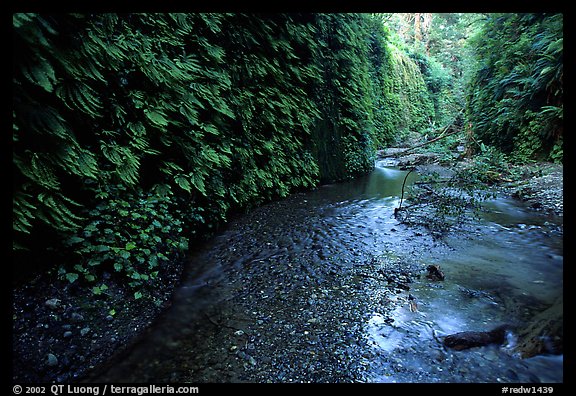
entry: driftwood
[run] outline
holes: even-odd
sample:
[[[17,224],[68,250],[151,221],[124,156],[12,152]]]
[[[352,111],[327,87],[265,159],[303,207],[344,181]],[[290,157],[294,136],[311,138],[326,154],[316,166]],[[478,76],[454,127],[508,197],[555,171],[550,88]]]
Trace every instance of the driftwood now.
[[[482,332],[474,331],[466,331],[446,336],[443,341],[443,344],[447,347],[457,350],[462,350],[492,344],[503,344],[506,339],[506,332],[510,329],[510,325],[502,325],[491,331]]]

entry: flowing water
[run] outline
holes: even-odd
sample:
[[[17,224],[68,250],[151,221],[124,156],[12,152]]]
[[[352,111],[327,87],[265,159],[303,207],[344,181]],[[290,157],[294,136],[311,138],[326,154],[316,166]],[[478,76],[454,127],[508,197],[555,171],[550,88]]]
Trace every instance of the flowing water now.
[[[488,202],[483,216],[470,231],[456,233],[439,243],[419,231],[399,224],[392,214],[399,201],[406,172],[380,163],[370,175],[350,182],[329,185],[264,206],[231,222],[228,228],[192,255],[186,276],[174,297],[173,305],[140,341],[88,381],[295,382],[563,382],[563,355],[541,355],[523,360],[514,353],[516,335],[512,330],[504,346],[493,345],[462,351],[446,350],[440,343],[442,336],[462,331],[486,331],[506,322],[521,326],[555,302],[563,290],[562,219],[543,216],[524,208],[518,202],[502,197]],[[440,265],[446,276],[445,282],[432,282],[423,275],[428,264]],[[412,173],[406,182],[411,183],[418,177]]]
[[[520,327],[531,320],[535,314],[554,304],[562,296],[563,284],[562,240],[555,225],[547,218],[527,211],[510,199],[499,198],[487,203],[487,212],[475,231],[469,234],[449,237],[446,242],[454,249],[447,254],[431,255],[429,263],[440,265],[447,279],[440,283],[422,279],[411,289],[412,297],[417,303],[417,311],[411,310],[407,304],[400,305],[394,310],[395,325],[386,325],[378,313],[369,320],[368,328],[374,347],[386,355],[372,380],[378,382],[561,382],[563,378],[563,355],[543,355],[521,360],[514,351],[517,340],[514,331],[509,332],[505,346],[494,345],[457,352],[442,349],[438,340],[443,336],[464,331],[489,331],[503,324],[516,324]]]

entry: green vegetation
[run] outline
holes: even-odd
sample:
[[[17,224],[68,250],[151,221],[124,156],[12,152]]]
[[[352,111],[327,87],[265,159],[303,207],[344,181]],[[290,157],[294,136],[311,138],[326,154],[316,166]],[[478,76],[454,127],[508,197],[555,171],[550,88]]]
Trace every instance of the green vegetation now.
[[[245,210],[300,189],[312,188],[322,181],[337,181],[351,178],[372,170],[375,150],[390,141],[398,128],[419,128],[428,111],[417,104],[425,89],[416,66],[404,55],[389,48],[383,27],[374,17],[360,14],[277,14],[264,17],[242,14],[138,14],[56,15],[14,14],[14,76],[13,141],[14,191],[13,200],[16,265],[24,272],[31,262],[44,260],[49,267],[58,262],[62,276],[72,282],[85,281],[96,286],[104,270],[124,276],[130,286],[153,285],[164,263],[186,248],[188,239],[202,237],[226,220],[232,211]]]
[[[468,111],[475,137],[481,142],[493,146],[512,157],[515,161],[548,160],[562,163],[563,145],[563,20],[562,14],[494,14],[486,17],[481,28],[471,40],[478,58],[478,68],[469,90]]]
[[[207,235],[236,213],[301,190],[366,174],[373,168],[376,150],[414,138],[432,138],[446,124],[464,132],[448,141],[454,147],[465,135],[475,149],[494,154],[501,151],[518,161],[537,159],[562,160],[562,16],[537,14],[376,14],[109,14],[13,14],[13,216],[15,267],[22,273],[33,267],[58,267],[63,278],[71,282],[87,282],[96,294],[102,293],[102,271],[117,273],[140,296],[162,273],[164,264],[186,250],[189,242]]]

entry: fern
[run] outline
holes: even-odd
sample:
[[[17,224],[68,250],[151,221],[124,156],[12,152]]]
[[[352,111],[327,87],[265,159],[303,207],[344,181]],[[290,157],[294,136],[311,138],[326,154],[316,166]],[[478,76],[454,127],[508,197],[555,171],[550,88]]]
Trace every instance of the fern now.
[[[165,114],[163,114],[163,112],[159,110],[145,110],[144,112],[146,116],[152,123],[154,125],[158,127],[163,128],[167,126],[168,125],[168,121]]]
[[[77,203],[65,197],[61,194],[41,193],[37,197],[39,202],[43,205],[45,210],[38,212],[37,217],[49,225],[60,231],[76,231],[81,225],[83,218],[75,214],[68,208],[67,204],[70,205],[79,206]]]
[[[129,185],[133,185],[137,184],[139,177],[140,160],[128,149],[124,147],[123,152],[122,162],[116,167],[116,173],[119,178],[125,183]]]
[[[37,55],[32,65],[24,66],[21,70],[24,76],[32,83],[41,87],[47,91],[52,92],[57,81],[53,67],[41,56]]]
[[[37,207],[33,205],[30,201],[32,201],[32,195],[21,192],[18,192],[13,195],[13,206],[14,210],[13,221],[13,230],[29,234],[33,226],[32,223],[36,218]]]
[[[57,88],[56,93],[71,110],[78,110],[83,112],[92,117],[100,117],[103,107],[96,91],[88,85],[78,81],[70,81],[65,84],[62,84]]]
[[[88,15],[14,15],[15,56],[13,129],[15,180],[13,228],[20,234],[34,236],[39,222],[43,222],[65,240],[79,230],[86,213],[98,213],[106,202],[136,207],[146,203],[122,201],[121,196],[143,198],[149,193],[175,205],[170,209],[173,216],[184,219],[190,232],[222,222],[232,208],[245,208],[288,194],[298,188],[315,186],[321,179],[342,179],[370,170],[373,135],[373,99],[367,54],[368,15],[329,15],[277,14],[266,17],[246,14],[109,14]],[[138,224],[120,220],[112,234],[132,235]],[[98,251],[105,245],[98,243],[92,251],[82,251],[90,263],[114,250]],[[123,246],[118,258],[127,263],[137,251]],[[99,226],[91,222],[81,230],[95,233]],[[118,214],[123,220],[131,214],[124,207]]]
[[[561,111],[563,100],[563,59],[562,14],[503,14],[488,21],[476,38],[476,48],[479,58],[484,61],[471,85],[468,103],[469,113],[479,139],[521,160],[528,160],[551,155],[557,142],[562,138],[562,124]],[[518,31],[524,32],[518,36]]]
[[[14,163],[20,172],[26,177],[43,188],[56,191],[59,190],[60,184],[52,166],[46,158],[46,156],[38,153],[33,153],[27,152],[29,158],[25,159],[17,155],[14,156]]]
[[[178,186],[189,193],[191,192],[191,190],[192,186],[191,186],[190,182],[186,176],[182,174],[179,174],[174,177],[174,179]]]

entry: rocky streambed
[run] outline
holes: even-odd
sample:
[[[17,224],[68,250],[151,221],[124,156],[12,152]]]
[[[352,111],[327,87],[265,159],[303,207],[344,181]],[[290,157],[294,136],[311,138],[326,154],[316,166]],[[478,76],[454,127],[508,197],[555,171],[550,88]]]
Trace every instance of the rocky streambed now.
[[[544,310],[553,298],[552,294],[543,301],[531,295],[561,283],[562,248],[558,217],[551,219],[526,214],[532,210],[507,199],[496,201],[494,210],[502,212],[500,218],[518,212],[522,220],[478,222],[475,232],[462,233],[447,241],[434,240],[425,230],[403,225],[394,216],[406,172],[380,163],[372,174],[350,182],[326,186],[265,205],[230,222],[226,229],[187,259],[181,281],[170,298],[158,296],[155,309],[138,305],[110,313],[114,302],[105,302],[89,316],[86,310],[69,308],[63,295],[52,309],[47,301],[54,298],[49,292],[36,299],[30,287],[25,298],[15,299],[15,323],[21,323],[13,337],[16,363],[36,351],[35,366],[16,365],[14,380],[33,380],[39,376],[45,381],[130,382],[451,382],[562,381],[561,358],[545,350],[533,360],[519,358],[512,347],[519,334],[511,333],[509,343],[453,352],[442,345],[442,337],[463,330],[488,330],[506,317],[522,323]],[[509,282],[490,282],[481,272],[486,263],[516,262],[518,256],[492,253],[504,248],[493,241],[516,244],[519,251],[533,248],[539,258],[531,271],[535,278]],[[446,274],[444,282],[427,278],[429,264],[438,264]],[[537,287],[522,298],[517,292],[524,282]],[[474,256],[479,258],[465,268],[454,263]],[[21,304],[29,304],[25,323],[18,314]],[[31,333],[23,324],[44,323]],[[515,276],[513,271],[497,275],[499,280]],[[83,321],[73,322],[73,313],[81,314]],[[77,360],[77,348],[82,348],[84,360]],[[150,327],[145,321],[159,312]],[[538,273],[540,265],[547,266],[545,272]],[[416,180],[412,173],[407,182]]]

